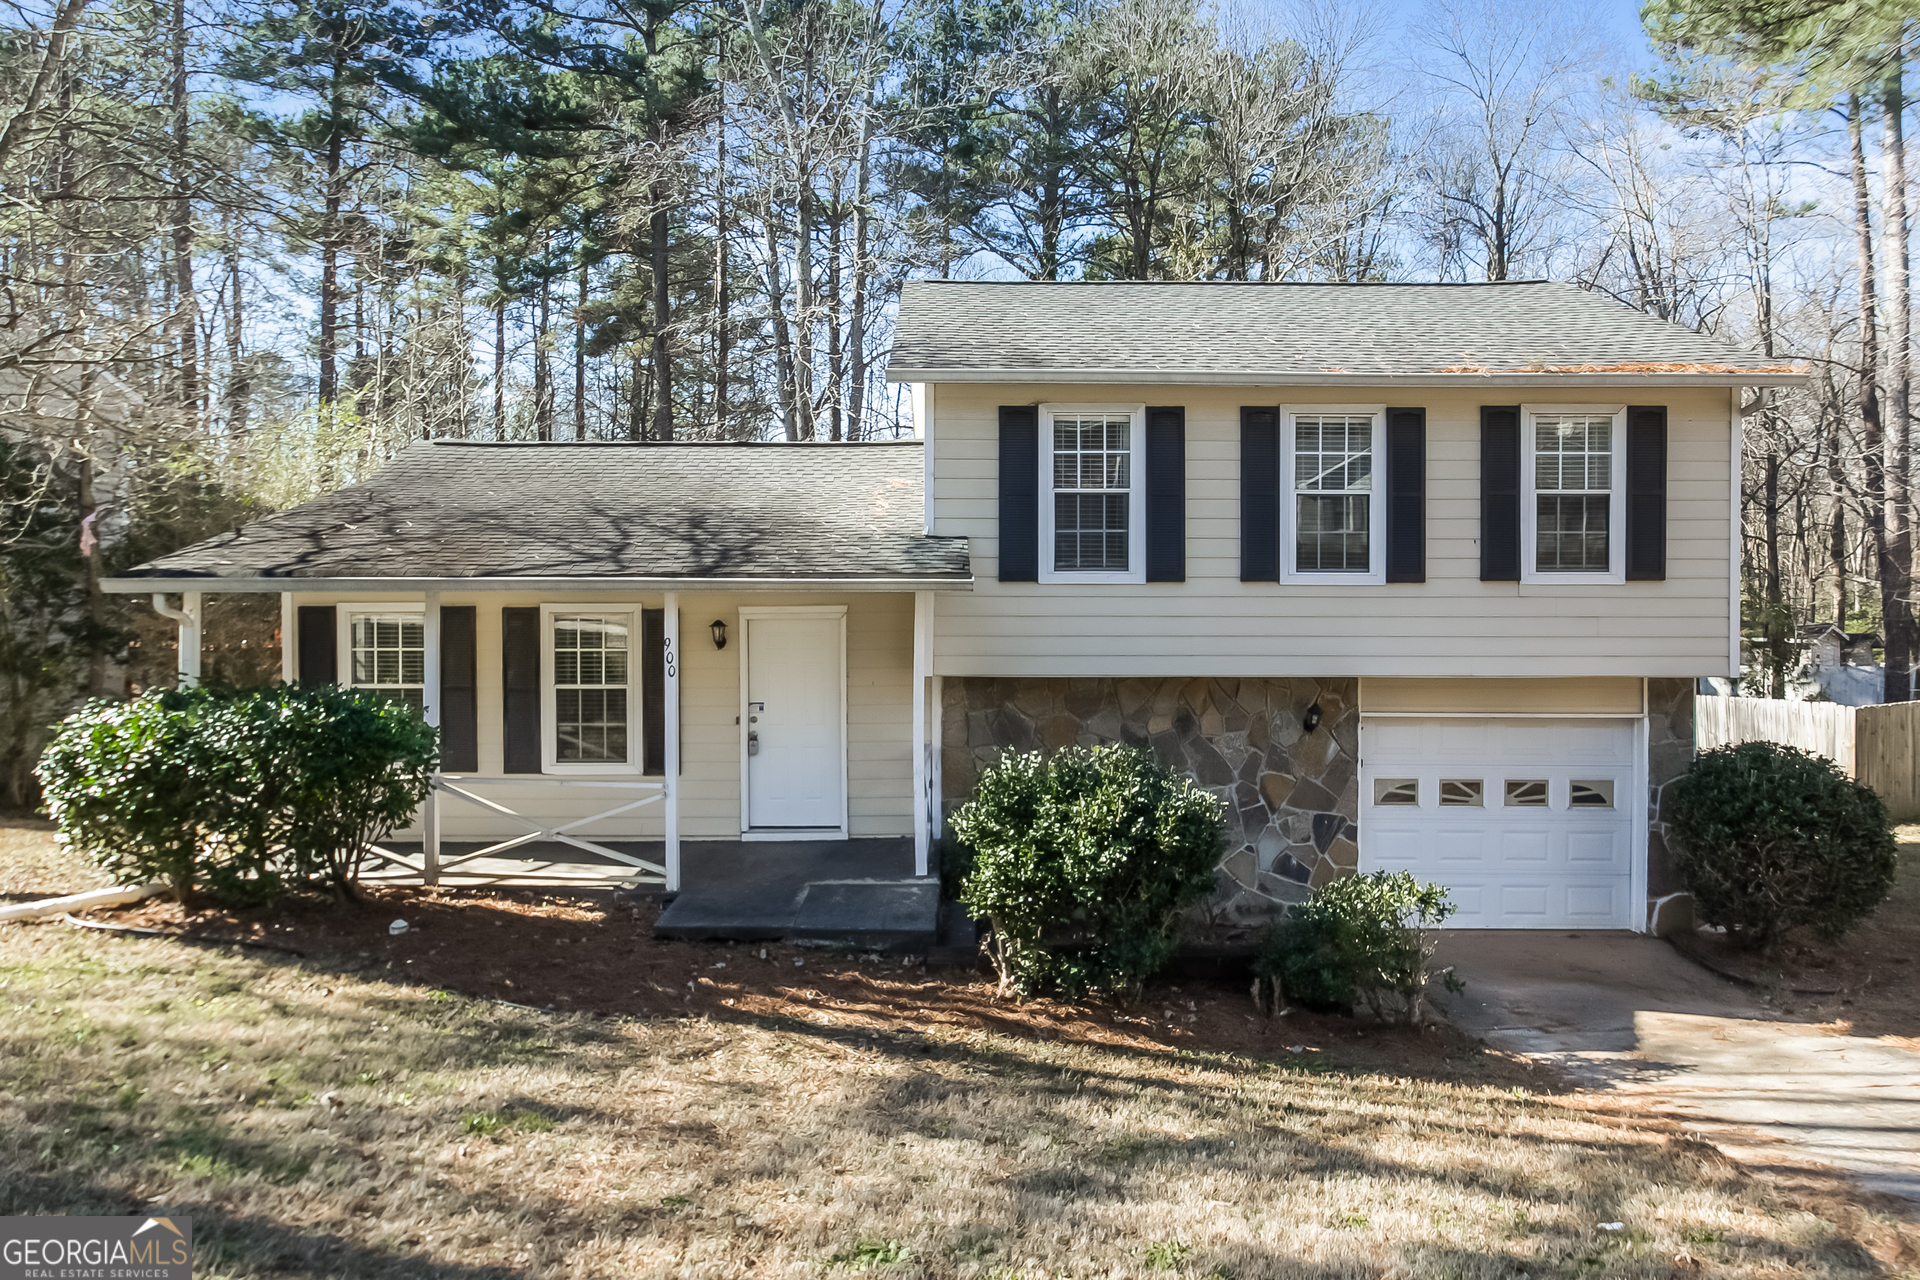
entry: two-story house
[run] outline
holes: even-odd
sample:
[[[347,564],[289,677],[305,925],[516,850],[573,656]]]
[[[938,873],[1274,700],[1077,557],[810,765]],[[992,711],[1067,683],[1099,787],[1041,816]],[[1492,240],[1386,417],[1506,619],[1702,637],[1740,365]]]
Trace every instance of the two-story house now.
[[[903,292],[890,378],[911,384],[917,441],[867,444],[418,444],[374,479],[129,572],[113,590],[182,593],[187,666],[202,591],[274,591],[283,597],[286,677],[374,688],[417,701],[444,733],[443,786],[416,833],[421,871],[555,841],[632,863],[673,891],[707,849],[788,858],[796,841],[896,841],[902,878],[926,877],[943,816],[1001,751],[1100,742],[1142,743],[1222,797],[1230,817],[1214,917],[1253,926],[1330,878],[1359,869],[1404,868],[1450,888],[1463,926],[1648,929],[1673,890],[1658,832],[1658,793],[1691,759],[1694,681],[1738,671],[1738,449],[1743,388],[1797,383],[1802,375],[1569,285],[1062,284],[919,282]]]

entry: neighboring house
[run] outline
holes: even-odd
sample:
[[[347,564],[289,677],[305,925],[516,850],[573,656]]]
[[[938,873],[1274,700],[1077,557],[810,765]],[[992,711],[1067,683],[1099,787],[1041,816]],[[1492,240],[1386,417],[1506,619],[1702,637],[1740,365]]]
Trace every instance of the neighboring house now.
[[[1881,639],[1876,633],[1850,633],[1829,622],[1800,627],[1795,641],[1805,650],[1805,661],[1788,680],[1788,695],[1803,700],[1826,701],[1849,706],[1875,705],[1884,701],[1884,667],[1874,656]]]
[[[607,834],[663,839],[664,879],[677,885],[680,841],[913,836],[921,875],[942,816],[1002,751],[1113,741],[1145,744],[1224,799],[1229,835],[1211,915],[1221,925],[1255,927],[1326,880],[1358,869],[1405,868],[1450,887],[1464,926],[1642,928],[1673,885],[1649,802],[1691,759],[1694,681],[1738,672],[1737,488],[1741,387],[1799,383],[1801,375],[1568,285],[922,284],[904,289],[890,378],[911,384],[920,444],[416,445],[374,480],[138,569],[112,585],[126,591],[266,590],[285,593],[288,675],[366,685],[421,699],[442,726],[453,784],[561,822],[610,805],[577,784],[655,786],[664,800],[609,819]],[[516,830],[470,807],[441,810],[439,837],[474,839]]]

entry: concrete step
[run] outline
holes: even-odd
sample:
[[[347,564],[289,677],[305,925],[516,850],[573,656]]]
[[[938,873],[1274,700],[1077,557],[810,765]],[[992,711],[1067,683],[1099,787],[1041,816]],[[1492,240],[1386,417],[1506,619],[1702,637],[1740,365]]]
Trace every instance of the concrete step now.
[[[827,879],[805,882],[796,893],[744,893],[739,886],[719,885],[684,891],[659,915],[653,932],[661,938],[812,941],[891,951],[923,950],[935,941],[938,926],[939,882],[932,877],[899,879]]]

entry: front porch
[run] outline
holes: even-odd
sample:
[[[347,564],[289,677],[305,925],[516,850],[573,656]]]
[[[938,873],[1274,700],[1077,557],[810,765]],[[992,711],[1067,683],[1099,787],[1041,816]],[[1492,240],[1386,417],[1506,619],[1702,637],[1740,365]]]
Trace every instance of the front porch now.
[[[680,847],[680,891],[670,896],[655,925],[656,936],[689,939],[821,941],[876,948],[929,946],[936,940],[940,887],[936,877],[916,876],[914,840],[900,837],[804,841],[682,840]],[[597,841],[598,849],[552,840],[525,841],[504,852],[489,852],[492,846],[469,842],[442,842],[439,886],[469,888],[537,888],[571,892],[612,892],[657,887],[660,879],[644,869],[665,859],[663,841]],[[415,885],[427,883],[420,868],[426,851],[422,843],[390,841],[382,846],[383,865],[362,875],[368,884]]]

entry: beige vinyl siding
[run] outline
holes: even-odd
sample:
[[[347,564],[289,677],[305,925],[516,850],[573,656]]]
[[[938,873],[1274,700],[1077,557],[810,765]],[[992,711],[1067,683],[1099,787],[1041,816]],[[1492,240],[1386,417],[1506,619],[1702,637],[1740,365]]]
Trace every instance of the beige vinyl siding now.
[[[911,713],[913,598],[909,593],[681,593],[679,597],[682,648],[681,831],[685,839],[737,838],[741,832],[739,606],[845,605],[847,609],[847,753],[850,836],[909,836],[912,798]],[[497,777],[503,770],[502,666],[500,624],[502,607],[565,604],[637,611],[663,606],[659,593],[632,596],[445,592],[442,606],[476,605],[479,773]],[[479,791],[518,811],[554,823],[615,807],[643,793],[517,783]],[[524,829],[455,799],[442,805],[444,831],[449,838],[510,835]],[[583,829],[581,835],[657,840],[663,834],[660,804]],[[303,593],[294,595],[295,606],[382,603],[419,605],[419,596]],[[729,625],[728,648],[715,649],[708,625],[718,618]],[[659,781],[632,774],[607,774],[610,780]]]
[[[937,597],[935,672],[942,675],[1083,676],[1688,676],[1725,673],[1729,658],[1729,494],[1731,401],[1729,389],[1638,387],[1625,392],[1419,389],[940,384],[927,394],[935,534],[971,537],[973,591]],[[999,583],[997,554],[998,405],[1038,402],[1185,405],[1187,442],[1186,582],[1100,586]],[[1479,581],[1479,406],[1525,402],[1665,404],[1669,410],[1667,577],[1663,582],[1551,585]],[[1427,582],[1358,587],[1239,582],[1239,409],[1243,406],[1370,403],[1427,409]]]
[[[1409,679],[1396,677],[1369,677],[1360,682],[1360,704],[1363,713],[1434,714],[1464,713],[1485,714],[1641,715],[1644,710],[1645,686],[1642,680],[1629,677],[1550,678]]]

